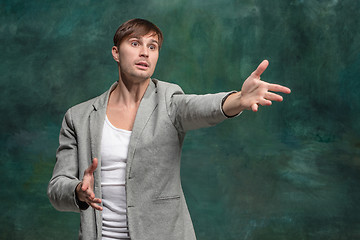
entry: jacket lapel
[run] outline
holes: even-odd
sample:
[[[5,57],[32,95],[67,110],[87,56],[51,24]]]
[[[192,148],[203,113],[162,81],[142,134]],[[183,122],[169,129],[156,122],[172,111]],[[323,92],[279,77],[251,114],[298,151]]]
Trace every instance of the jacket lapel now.
[[[98,158],[98,165],[94,173],[94,181],[95,179],[94,187],[95,195],[100,198],[102,198],[101,191],[101,155],[100,157],[102,135],[103,127],[105,119],[108,99],[111,91],[116,87],[117,83],[114,83],[108,91],[104,93],[96,99],[93,104],[94,109],[91,113],[89,117],[90,147],[91,145],[91,157],[90,162],[92,163],[93,158]],[[97,228],[96,229],[96,233],[97,239],[101,239],[102,216],[102,212],[93,209],[96,224]]]
[[[93,104],[94,109],[89,118],[89,130],[90,134],[91,154],[91,163],[95,156],[98,160],[98,166],[94,173],[95,181],[95,187],[100,187],[100,181],[99,181],[101,173],[101,161],[100,150],[102,135],[103,127],[105,119],[108,99],[111,91],[116,87],[117,83],[114,83],[108,91],[99,96]]]
[[[111,91],[116,87],[117,83],[114,83],[109,90],[97,98],[93,105],[94,111],[90,114],[89,121],[90,142],[91,150],[91,158],[98,157],[98,166],[94,173],[95,183],[95,192],[96,196],[101,196],[101,158],[100,154],[102,133],[106,114],[107,104]],[[133,128],[128,150],[127,171],[127,176],[129,176],[132,161],[134,156],[137,143],[145,126],[157,105],[156,96],[156,88],[155,83],[151,80],[138,109]],[[102,220],[101,212],[95,210],[95,219],[97,227],[97,232],[96,234],[99,239],[101,238],[101,218]],[[93,161],[90,158],[90,163]]]
[[[126,173],[127,177],[131,178],[131,167],[136,149],[139,140],[144,128],[149,120],[152,114],[157,106],[156,89],[156,84],[151,79],[149,85],[141,101],[138,109],[133,127],[130,141],[128,150],[127,169]]]
[[[100,149],[103,126],[105,118],[106,112],[106,108],[102,108],[93,112],[90,116],[90,125],[91,147],[91,160],[92,162],[93,158],[97,158],[98,160],[98,166],[94,173],[95,175],[95,179],[100,179],[101,165]],[[97,181],[95,181],[95,186],[98,187],[100,183]]]

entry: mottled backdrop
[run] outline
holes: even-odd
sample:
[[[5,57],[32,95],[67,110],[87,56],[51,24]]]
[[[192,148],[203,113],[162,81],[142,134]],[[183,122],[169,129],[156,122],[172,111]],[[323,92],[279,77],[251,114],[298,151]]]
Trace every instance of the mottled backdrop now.
[[[360,92],[360,0],[190,0],[163,0],[131,1],[127,0],[79,1],[2,0],[0,4],[0,91],[1,97],[0,174],[1,198],[0,239],[77,239],[79,219],[76,213],[62,213],[54,210],[47,199],[46,190],[55,160],[59,129],[64,113],[70,106],[100,94],[117,80],[117,68],[110,53],[113,35],[117,27],[126,20],[136,17],[146,18],[156,23],[164,31],[165,39],[155,76],[159,79],[180,84],[187,93],[205,93],[239,89],[243,81],[263,59],[268,59],[271,64],[263,76],[264,80],[289,86],[293,92],[283,103],[260,109],[258,113],[244,112],[240,117],[225,122],[215,127],[191,132],[187,136],[183,152],[182,173],[183,186],[199,239],[244,239],[248,240],[287,239],[360,239]]]

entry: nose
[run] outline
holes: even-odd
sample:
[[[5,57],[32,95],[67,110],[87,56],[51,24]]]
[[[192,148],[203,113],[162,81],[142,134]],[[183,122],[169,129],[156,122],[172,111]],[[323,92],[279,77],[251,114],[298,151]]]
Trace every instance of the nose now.
[[[140,49],[140,57],[146,57],[146,59],[149,55],[149,50],[147,46],[142,46]]]

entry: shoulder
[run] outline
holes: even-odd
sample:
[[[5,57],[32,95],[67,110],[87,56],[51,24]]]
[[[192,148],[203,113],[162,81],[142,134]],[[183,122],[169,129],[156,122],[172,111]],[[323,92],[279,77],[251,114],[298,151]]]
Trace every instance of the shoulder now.
[[[71,115],[72,118],[81,118],[86,117],[91,114],[94,110],[98,110],[105,107],[106,108],[108,97],[111,90],[111,87],[109,90],[96,97],[92,98],[88,100],[75,105],[68,109],[66,115]]]
[[[170,94],[174,94],[179,93],[177,94],[182,94],[184,93],[182,89],[179,85],[172,83],[161,81],[157,79],[152,79],[152,81],[155,85],[157,90],[157,92],[162,93],[168,95],[170,92]]]
[[[93,110],[94,108],[93,106],[96,101],[103,95],[99,95],[101,96],[98,96],[83,102],[75,105],[68,109],[68,111],[72,112],[72,114],[75,113],[83,113],[90,110]]]

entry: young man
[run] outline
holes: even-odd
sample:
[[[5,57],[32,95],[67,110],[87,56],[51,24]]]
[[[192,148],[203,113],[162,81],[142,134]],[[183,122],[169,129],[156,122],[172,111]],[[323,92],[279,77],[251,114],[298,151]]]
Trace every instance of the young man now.
[[[106,92],[100,96],[70,108],[65,115],[61,129],[55,167],[48,188],[48,196],[53,206],[60,211],[73,211],[81,213],[80,239],[162,239],[167,240],[180,239],[185,240],[196,239],[192,223],[181,186],[180,177],[180,161],[181,149],[185,134],[188,130],[212,126],[247,109],[257,111],[259,105],[271,105],[272,101],[282,101],[282,97],[271,91],[290,93],[290,89],[282,86],[261,81],[260,76],[269,64],[265,59],[243,84],[241,91],[236,92],[200,95],[185,95],[179,86],[150,78],[154,72],[163,38],[162,33],[158,27],[148,21],[140,19],[132,19],[121,25],[114,36],[113,57],[118,64],[119,80]]]

